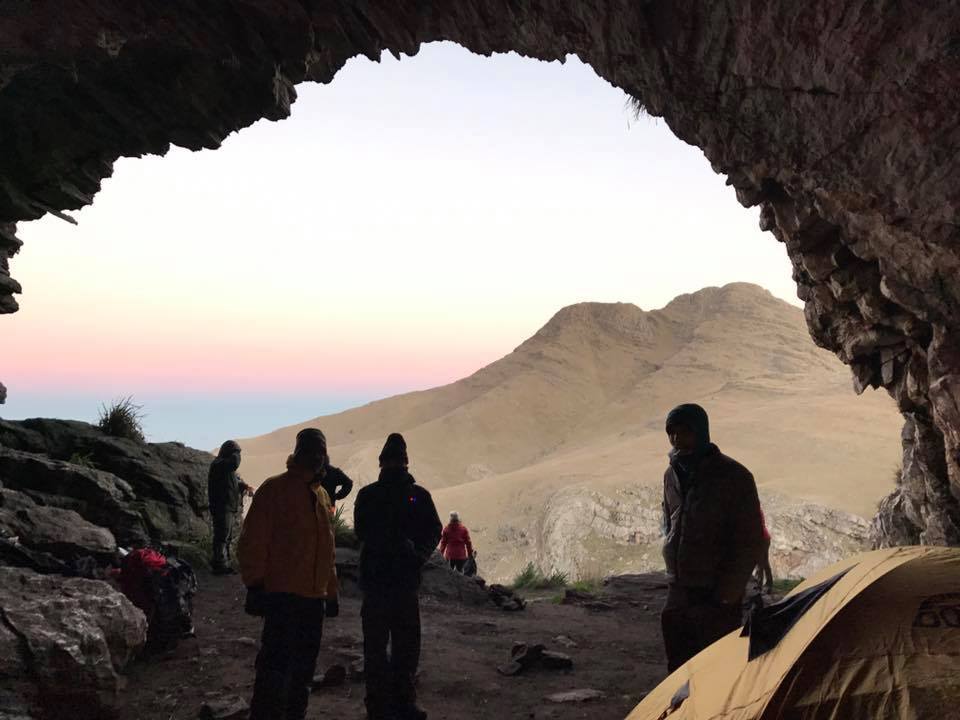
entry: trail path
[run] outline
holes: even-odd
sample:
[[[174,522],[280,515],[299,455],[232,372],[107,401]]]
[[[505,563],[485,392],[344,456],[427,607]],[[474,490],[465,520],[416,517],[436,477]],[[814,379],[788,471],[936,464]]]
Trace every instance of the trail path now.
[[[562,605],[545,598],[530,603],[524,612],[506,613],[495,608],[479,611],[422,597],[423,649],[419,682],[420,702],[435,720],[504,720],[516,718],[623,718],[665,674],[659,635],[659,611],[663,590],[640,588],[614,600],[612,609],[591,609],[578,605]],[[203,576],[195,605],[196,638],[181,642],[175,651],[133,664],[123,702],[121,720],[195,720],[206,702],[236,695],[248,702],[254,677],[254,660],[259,642],[260,622],[242,613],[243,589],[236,577]],[[344,597],[339,618],[327,621],[317,673],[336,663],[347,665],[362,653],[358,598]],[[536,668],[510,678],[497,673],[497,666],[507,662],[513,642],[542,643],[573,658],[573,671],[558,671]],[[342,686],[314,691],[307,718],[363,718],[363,684],[348,679]],[[581,703],[554,704],[543,699],[549,694],[587,688],[601,691],[606,697]],[[566,647],[554,638],[562,635],[574,641],[577,647]]]

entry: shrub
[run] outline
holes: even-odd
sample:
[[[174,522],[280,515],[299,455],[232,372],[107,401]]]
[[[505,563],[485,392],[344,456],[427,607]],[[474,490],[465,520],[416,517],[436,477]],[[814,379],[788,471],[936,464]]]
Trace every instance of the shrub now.
[[[90,468],[96,468],[91,453],[86,453],[74,452],[67,461],[71,464],[77,465]]]
[[[336,547],[356,548],[359,543],[353,528],[349,525],[344,514],[344,506],[340,505],[336,510],[333,519],[335,538],[335,543]]]
[[[555,570],[547,574],[531,562],[514,578],[512,585],[513,589],[526,589],[537,590],[566,587],[568,581],[568,577],[566,573]]]
[[[109,405],[101,406],[98,424],[99,429],[109,436],[128,439],[139,442],[145,442],[145,437],[142,426],[142,421],[145,416],[142,412],[142,406],[134,403],[131,396],[114,401]]]

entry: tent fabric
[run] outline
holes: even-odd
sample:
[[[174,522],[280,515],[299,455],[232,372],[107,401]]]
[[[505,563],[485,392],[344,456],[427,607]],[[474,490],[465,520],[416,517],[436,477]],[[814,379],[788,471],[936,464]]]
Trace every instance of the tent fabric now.
[[[767,652],[779,643],[803,614],[843,576],[844,572],[806,589],[801,592],[793,594],[774,604],[753,608],[740,635],[749,638],[748,661],[752,661]]]
[[[794,597],[842,573],[835,583],[801,614],[779,643],[751,662],[748,658],[750,640],[735,630],[681,666],[642,700],[627,720],[846,720],[854,717],[875,720],[917,720],[960,716],[960,548],[911,547],[879,550],[855,556],[825,570],[799,586],[787,597]],[[673,696],[686,683],[689,695],[680,706],[670,707]]]

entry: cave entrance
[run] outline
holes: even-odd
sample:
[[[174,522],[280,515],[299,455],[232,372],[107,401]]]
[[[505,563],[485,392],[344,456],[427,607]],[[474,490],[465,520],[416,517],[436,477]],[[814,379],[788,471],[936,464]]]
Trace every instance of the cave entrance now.
[[[857,387],[886,387],[908,418],[903,483],[891,501],[890,541],[960,542],[960,361],[957,357],[960,297],[955,209],[958,141],[953,129],[958,113],[956,43],[960,20],[950,2],[934,3],[914,18],[909,8],[870,7],[854,13],[827,0],[803,5],[734,2],[714,7],[692,2],[522,4],[498,0],[431,5],[274,2],[187,9],[143,8],[115,0],[92,10],[81,4],[71,9],[71,22],[63,23],[63,8],[18,6],[5,24],[0,88],[0,155],[0,311],[12,312],[19,285],[9,277],[7,258],[19,248],[15,223],[89,204],[118,157],[167,152],[171,143],[192,149],[218,146],[229,133],[260,118],[279,119],[288,115],[298,82],[328,82],[355,54],[376,58],[385,50],[413,55],[424,41],[449,40],[478,53],[515,51],[549,61],[574,53],[612,83],[638,98],[682,139],[703,149],[714,169],[727,175],[742,205],[761,207],[761,223],[787,245],[811,334],[853,368]]]

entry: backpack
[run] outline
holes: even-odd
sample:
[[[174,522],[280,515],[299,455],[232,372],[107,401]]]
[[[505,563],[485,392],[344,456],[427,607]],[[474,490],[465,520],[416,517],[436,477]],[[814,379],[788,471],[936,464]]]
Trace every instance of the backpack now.
[[[472,555],[466,561],[463,568],[463,574],[468,577],[472,577],[477,575],[478,569],[477,564],[475,559]]]
[[[142,548],[132,551],[122,559],[118,580],[121,590],[146,616],[148,623],[148,642],[170,643],[193,633],[192,612],[192,599],[199,587],[193,570],[187,562],[172,556],[166,556],[151,548]]]

